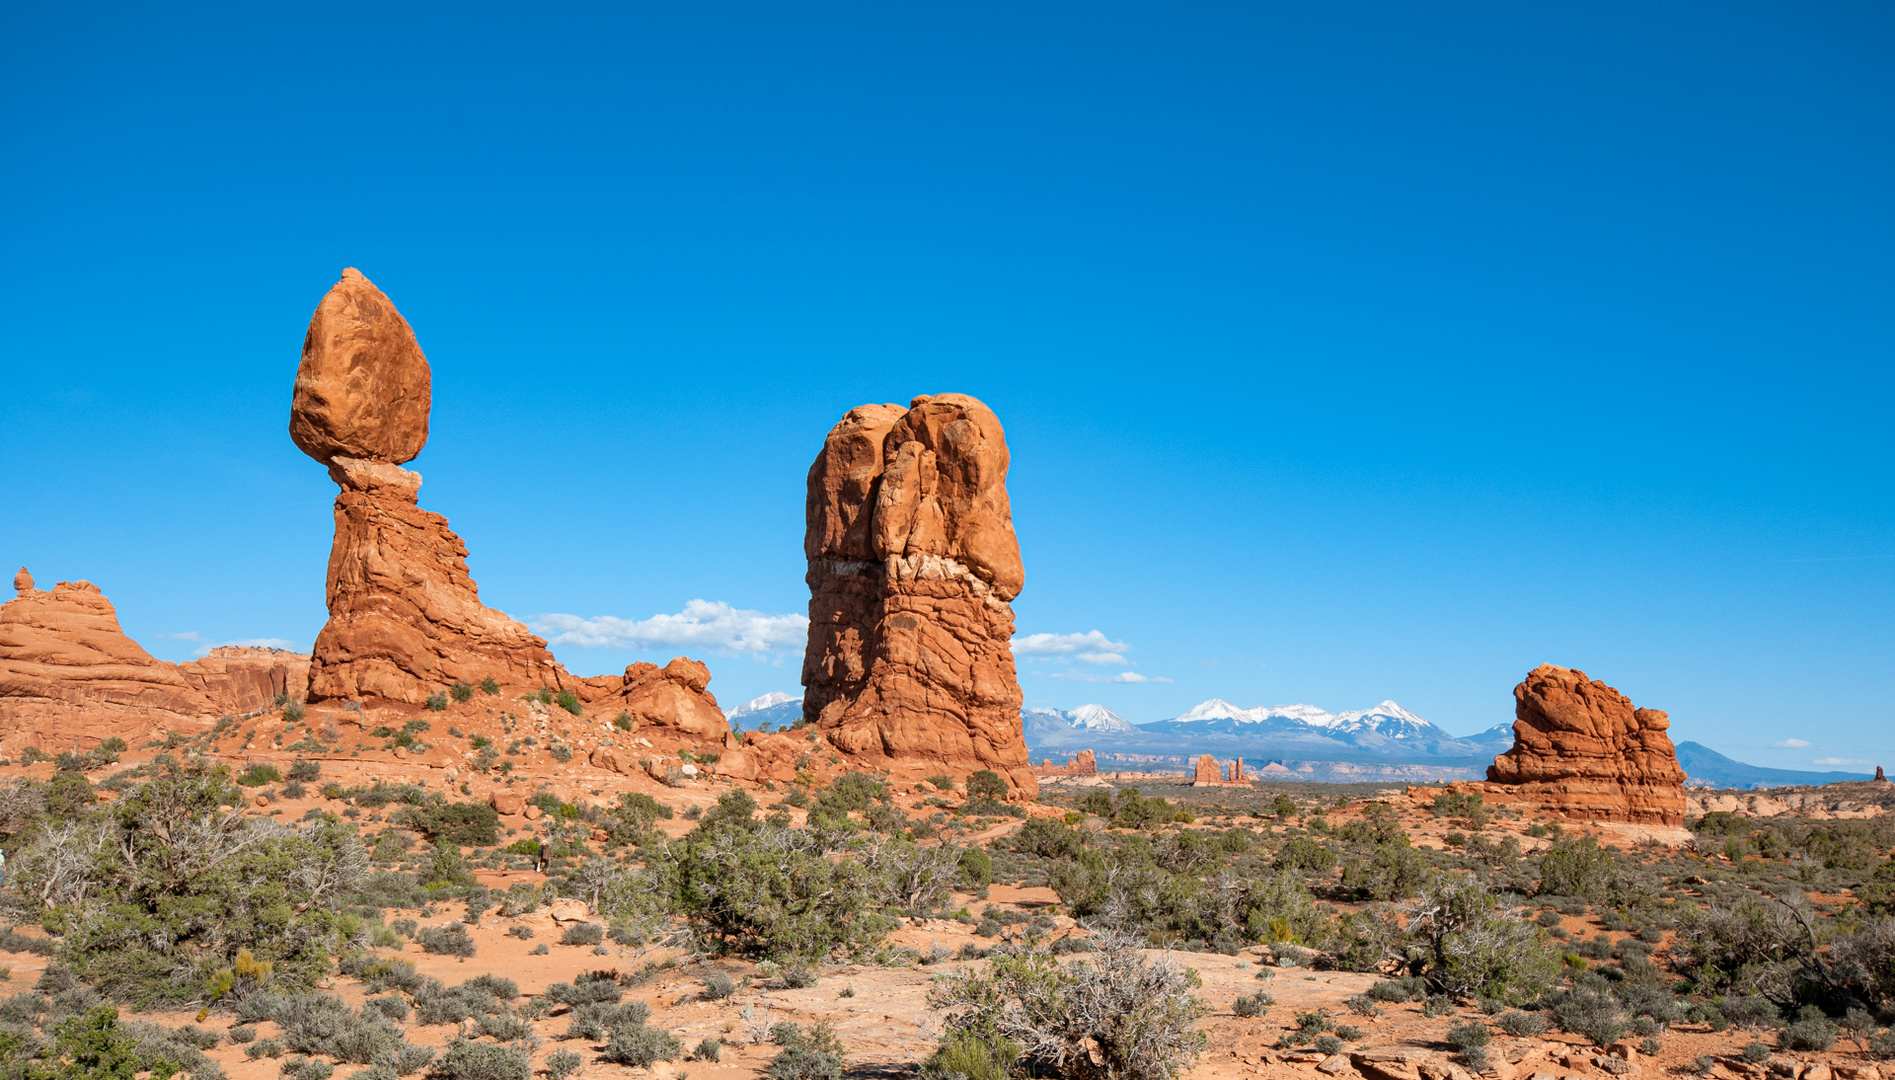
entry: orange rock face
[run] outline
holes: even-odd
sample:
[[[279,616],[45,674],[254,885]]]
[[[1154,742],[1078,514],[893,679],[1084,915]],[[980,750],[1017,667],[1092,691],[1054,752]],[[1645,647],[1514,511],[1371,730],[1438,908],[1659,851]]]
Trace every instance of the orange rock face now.
[[[617,704],[637,722],[672,728],[709,740],[723,740],[731,733],[728,721],[707,688],[711,676],[705,664],[678,656],[662,668],[647,662],[638,662],[627,667],[620,688],[597,701],[610,705]]]
[[[416,458],[427,442],[431,396],[431,371],[412,330],[386,295],[352,267],[319,303],[307,333],[293,393],[290,433],[298,448],[324,464],[340,456],[399,464]]]
[[[167,729],[189,734],[208,726],[215,707],[203,689],[190,683],[176,666],[154,658],[122,632],[113,606],[96,586],[87,581],[59,582],[50,592],[35,589],[24,568],[16,578],[17,597],[0,607],[0,738],[13,754],[31,744],[49,752],[89,748],[112,736],[137,741]]]
[[[306,697],[309,679],[310,656],[282,649],[244,646],[222,646],[213,649],[203,658],[178,665],[178,670],[188,684],[204,692],[214,710],[222,714],[239,714],[265,707],[281,695],[300,700]]]
[[[868,405],[852,410],[832,429],[808,476],[805,544],[811,593],[810,634],[803,673],[805,714],[840,750],[871,762],[930,764],[964,772],[993,768],[1024,794],[1038,794],[1020,725],[1021,696],[1009,643],[1015,626],[1010,605],[1025,578],[1005,487],[1009,459],[1003,429],[991,409],[965,394],[916,397],[906,411],[895,405]]]
[[[1497,758],[1488,771],[1489,784],[1500,785],[1510,799],[1532,802],[1574,819],[1681,826],[1685,815],[1684,774],[1667,731],[1669,724],[1666,712],[1637,708],[1614,688],[1588,678],[1584,672],[1545,664],[1535,669],[1513,690],[1516,701],[1515,746]]]

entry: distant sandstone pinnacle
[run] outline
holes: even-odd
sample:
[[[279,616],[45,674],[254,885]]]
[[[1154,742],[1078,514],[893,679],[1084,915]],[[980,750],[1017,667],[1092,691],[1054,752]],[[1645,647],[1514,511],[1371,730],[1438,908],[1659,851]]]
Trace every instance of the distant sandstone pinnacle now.
[[[1001,423],[990,409],[970,395],[942,394],[915,398],[909,407],[867,404],[852,410],[832,429],[808,474],[805,547],[811,592],[809,641],[804,664],[804,714],[843,751],[872,762],[1001,772],[1022,795],[1038,794],[1023,736],[1020,689],[1009,644],[1015,624],[1010,605],[1025,581],[1005,484],[1009,458]]]
[[[1543,663],[1513,690],[1516,701],[1515,746],[1498,757],[1488,771],[1488,782],[1507,786],[1504,791],[1576,819],[1679,826],[1685,815],[1684,774],[1667,733],[1669,719],[1664,711],[1634,707],[1631,701],[1615,689],[1576,670]]]

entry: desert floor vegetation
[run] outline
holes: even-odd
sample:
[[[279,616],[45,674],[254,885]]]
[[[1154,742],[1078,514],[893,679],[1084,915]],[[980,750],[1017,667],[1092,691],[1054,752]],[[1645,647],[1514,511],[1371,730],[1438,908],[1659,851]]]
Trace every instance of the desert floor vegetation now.
[[[743,786],[705,779],[551,783],[518,769],[521,813],[502,814],[455,784],[356,768],[295,749],[267,768],[219,764],[197,743],[36,758],[0,782],[0,838],[9,859],[0,898],[0,1076],[433,1077],[439,1080],[640,1075],[797,1080],[917,1071],[933,1080],[1063,1076],[1091,1080],[1267,1073],[1443,1080],[1450,1076],[1688,1074],[1870,1077],[1895,1055],[1895,829],[1885,814],[1853,819],[1703,815],[1682,847],[1602,844],[1589,830],[1482,804],[1478,796],[1334,784],[1195,789],[1157,779],[1052,790],[1034,805],[1013,801],[988,778],[895,784],[877,774],[835,771],[826,782]],[[444,720],[375,727],[424,745]]]

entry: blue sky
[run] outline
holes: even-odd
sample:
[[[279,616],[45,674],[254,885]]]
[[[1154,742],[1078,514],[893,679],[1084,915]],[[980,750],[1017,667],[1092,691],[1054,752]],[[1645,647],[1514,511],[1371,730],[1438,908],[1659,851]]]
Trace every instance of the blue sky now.
[[[1895,11],[1880,4],[1768,4],[1542,5],[620,5],[532,12],[492,5],[9,8],[0,37],[0,308],[5,386],[0,561],[103,586],[132,636],[166,659],[235,639],[309,643],[320,627],[334,485],[286,437],[289,390],[308,314],[345,265],[358,266],[403,309],[433,363],[435,402],[421,503],[451,518],[488,603],[520,617],[619,618],[604,646],[555,646],[581,674],[689,651],[710,661],[721,701],[796,687],[804,474],[826,431],[851,405],[951,390],[981,396],[1008,427],[1013,511],[1029,576],[1016,608],[1021,635],[1097,635],[1021,661],[1028,704],[1103,703],[1139,722],[1171,716],[1206,698],[1358,709],[1387,697],[1462,734],[1511,719],[1511,686],[1544,660],[1578,667],[1673,715],[1673,734],[1764,765],[1894,760],[1895,529],[1890,430]]]

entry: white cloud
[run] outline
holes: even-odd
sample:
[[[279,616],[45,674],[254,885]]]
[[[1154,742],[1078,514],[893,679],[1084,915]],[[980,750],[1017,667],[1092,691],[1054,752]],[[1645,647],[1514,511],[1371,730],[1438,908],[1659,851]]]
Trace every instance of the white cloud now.
[[[1098,683],[1143,683],[1166,684],[1173,682],[1170,678],[1146,676],[1135,672],[1125,671],[1112,676],[1082,672],[1068,672],[1052,674],[1046,677],[1057,679]]]
[[[1050,656],[1071,657],[1083,663],[1098,665],[1130,666],[1123,653],[1131,648],[1127,643],[1112,641],[1097,629],[1084,633],[1060,634],[1040,633],[1012,638],[1011,647],[1016,657]]]
[[[1868,760],[1831,757],[1813,759],[1812,764],[1828,766],[1871,766],[1875,762]]]
[[[1770,744],[1775,748],[1807,748],[1812,745],[1809,741],[1793,738],[1787,738]]]
[[[285,639],[269,638],[251,638],[214,642],[206,642],[197,649],[194,655],[199,658],[205,657],[215,648],[226,646],[240,646],[265,647],[297,651],[303,651],[297,643]],[[202,641],[193,631],[190,635],[166,635],[175,639]]]
[[[555,645],[639,649],[657,646],[683,646],[724,654],[784,652],[802,652],[807,642],[808,618],[800,614],[769,615],[763,612],[733,608],[729,603],[692,599],[678,614],[658,614],[642,621],[609,616],[582,617],[566,614],[546,614],[528,617],[528,626]]]

